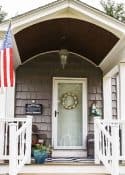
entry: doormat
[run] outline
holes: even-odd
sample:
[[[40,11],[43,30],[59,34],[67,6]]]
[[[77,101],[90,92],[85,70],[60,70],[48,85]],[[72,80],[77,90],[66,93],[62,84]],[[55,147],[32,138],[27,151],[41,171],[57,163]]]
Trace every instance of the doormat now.
[[[75,157],[64,157],[66,158],[62,157],[56,157],[52,158],[47,158],[45,162],[61,163],[71,163],[75,162],[82,163],[87,163],[94,162],[94,159],[90,158],[81,158],[77,157],[79,158]]]

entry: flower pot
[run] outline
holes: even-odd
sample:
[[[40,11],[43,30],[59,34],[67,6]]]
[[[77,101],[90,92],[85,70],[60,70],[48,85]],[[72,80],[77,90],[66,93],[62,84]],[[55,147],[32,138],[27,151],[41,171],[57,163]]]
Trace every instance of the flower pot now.
[[[37,150],[33,150],[33,155],[35,159],[35,163],[40,164],[44,163],[46,158],[47,158],[47,153],[45,151]]]

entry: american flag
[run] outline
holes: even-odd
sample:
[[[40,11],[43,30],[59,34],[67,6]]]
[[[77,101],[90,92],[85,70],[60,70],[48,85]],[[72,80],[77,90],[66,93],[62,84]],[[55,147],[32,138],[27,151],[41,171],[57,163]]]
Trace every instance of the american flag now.
[[[7,32],[6,32],[2,47],[0,49],[0,87],[10,87],[14,86],[15,82],[14,68],[13,59],[13,49],[12,40],[11,29],[11,25],[9,25]]]

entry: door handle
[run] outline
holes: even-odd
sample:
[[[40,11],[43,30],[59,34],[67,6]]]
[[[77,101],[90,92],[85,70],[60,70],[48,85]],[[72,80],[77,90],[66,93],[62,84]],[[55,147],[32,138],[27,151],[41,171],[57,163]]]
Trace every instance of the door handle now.
[[[59,113],[59,112],[55,110],[55,118]]]

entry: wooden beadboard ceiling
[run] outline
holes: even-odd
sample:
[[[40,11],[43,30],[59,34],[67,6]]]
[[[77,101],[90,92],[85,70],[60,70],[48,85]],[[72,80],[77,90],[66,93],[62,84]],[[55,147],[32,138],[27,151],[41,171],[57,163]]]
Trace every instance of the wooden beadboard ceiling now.
[[[58,50],[62,48],[66,48],[70,51],[77,53],[89,59],[98,65],[105,57],[108,53],[113,47],[119,39],[113,34],[93,24],[88,22],[70,18],[62,18],[60,19],[55,19],[42,22],[31,26],[21,31],[15,35],[15,37],[22,63],[23,62],[35,55],[40,53],[54,50]]]

